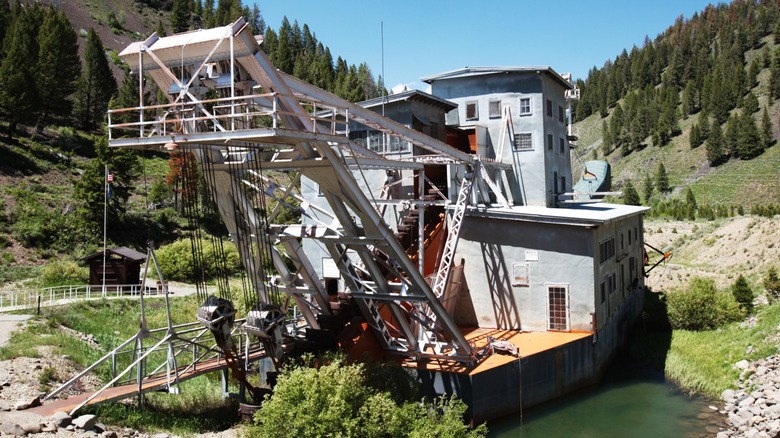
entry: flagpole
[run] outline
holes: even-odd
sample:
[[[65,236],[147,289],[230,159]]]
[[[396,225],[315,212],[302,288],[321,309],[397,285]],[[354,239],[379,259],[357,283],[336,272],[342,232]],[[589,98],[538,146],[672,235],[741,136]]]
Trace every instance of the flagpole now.
[[[103,258],[102,281],[102,294],[105,298],[106,294],[106,254],[107,222],[106,218],[107,216],[107,202],[108,180],[108,166],[104,164],[104,212],[103,235]]]

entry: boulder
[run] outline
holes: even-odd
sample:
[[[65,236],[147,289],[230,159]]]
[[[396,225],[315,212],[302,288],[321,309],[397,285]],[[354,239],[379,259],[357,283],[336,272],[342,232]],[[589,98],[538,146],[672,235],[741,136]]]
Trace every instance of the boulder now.
[[[737,369],[743,370],[747,369],[750,364],[749,361],[743,359],[737,362],[732,366]]]
[[[42,429],[42,427],[40,423],[36,422],[32,422],[32,423],[23,424],[22,427],[26,433],[30,434],[34,434],[41,433]]]
[[[17,401],[14,407],[15,410],[23,410],[41,405],[40,396],[36,396],[31,399],[21,400]]]
[[[13,423],[0,423],[0,435],[6,435],[19,437],[21,436],[25,436],[27,433],[19,424]]]
[[[96,423],[97,420],[95,415],[89,414],[85,414],[73,419],[72,423],[76,428],[84,430],[92,429]]]
[[[67,412],[61,411],[56,411],[51,417],[51,421],[58,427],[65,427],[72,423],[72,418]]]

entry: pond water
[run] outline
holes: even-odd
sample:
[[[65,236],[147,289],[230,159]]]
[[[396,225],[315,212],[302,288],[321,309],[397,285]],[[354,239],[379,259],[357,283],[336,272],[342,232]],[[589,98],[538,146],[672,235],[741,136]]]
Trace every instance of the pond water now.
[[[713,436],[717,433],[722,417],[708,406],[719,404],[699,397],[689,397],[665,380],[662,372],[655,371],[624,357],[618,357],[599,385],[554,402],[530,409],[514,416],[488,422],[489,437],[553,438],[558,437],[596,437],[600,438],[619,437],[688,437]]]

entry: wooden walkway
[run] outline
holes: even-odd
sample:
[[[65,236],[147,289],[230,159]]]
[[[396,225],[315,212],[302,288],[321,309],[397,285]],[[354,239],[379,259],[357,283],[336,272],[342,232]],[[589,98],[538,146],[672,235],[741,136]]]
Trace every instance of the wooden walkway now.
[[[94,394],[96,391],[76,395],[63,399],[59,399],[49,402],[37,407],[25,410],[27,412],[45,417],[51,416],[57,411],[70,412]],[[214,358],[198,363],[194,368],[190,365],[179,368],[179,382],[184,381],[208,373],[228,368],[226,361],[222,358]],[[138,393],[138,386],[137,381],[129,384],[107,388],[99,395],[86,404],[89,405],[110,402],[128,398],[136,397]],[[174,382],[174,376],[173,372],[170,381],[165,375],[148,378],[142,382],[141,392],[145,393],[165,388]],[[265,352],[262,350],[249,353],[249,361],[255,361],[265,357]],[[244,356],[238,356],[237,361],[244,361]]]

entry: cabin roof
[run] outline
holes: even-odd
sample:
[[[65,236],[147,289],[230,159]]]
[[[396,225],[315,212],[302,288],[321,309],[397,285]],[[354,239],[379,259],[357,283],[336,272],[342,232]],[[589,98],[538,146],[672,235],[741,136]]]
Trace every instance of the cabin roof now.
[[[133,261],[141,261],[146,259],[146,254],[140,252],[130,248],[124,247],[117,247],[115,248],[107,248],[106,251],[107,253],[111,253],[126,259]],[[82,259],[87,262],[97,258],[102,258],[103,254],[103,251],[99,251],[92,254],[86,256]]]
[[[511,73],[545,73],[561,85],[566,89],[574,89],[573,85],[549,66],[504,66],[482,67],[467,67],[421,78],[422,81],[431,84],[436,81],[458,78],[472,77],[488,75],[493,75]]]

